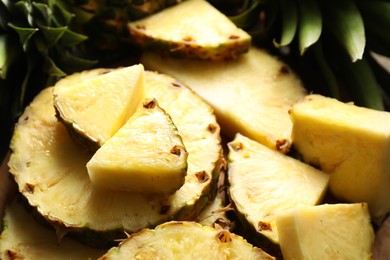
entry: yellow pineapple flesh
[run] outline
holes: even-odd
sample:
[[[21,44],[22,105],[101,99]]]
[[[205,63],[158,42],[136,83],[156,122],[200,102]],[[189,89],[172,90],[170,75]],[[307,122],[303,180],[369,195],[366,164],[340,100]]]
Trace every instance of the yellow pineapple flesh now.
[[[304,161],[319,167],[325,172],[330,173],[330,190],[337,198],[351,202],[367,202],[374,221],[380,223],[390,210],[390,194],[388,190],[390,183],[390,113],[361,107],[341,102],[335,99],[317,95],[309,95],[294,105],[290,112],[291,119],[293,123],[293,130],[292,135],[294,147],[301,154]]]
[[[10,203],[6,205],[5,214],[3,221],[4,227],[0,234],[0,259],[6,260],[25,259],[56,259],[60,260],[75,259],[96,259],[105,253],[106,250],[90,247],[83,244],[70,238],[66,237],[59,240],[54,230],[50,227],[39,222],[28,208],[22,201],[19,196],[15,196]]]
[[[63,84],[56,85],[53,90],[54,102],[58,118],[66,125],[72,137],[78,141],[85,144],[95,150],[99,147],[117,131],[128,119],[139,105],[143,97],[144,89],[144,67],[139,64],[119,69],[115,71],[108,71],[96,77],[83,80],[79,82],[74,82],[71,85]]]
[[[183,82],[191,88],[213,107],[222,130],[222,134],[233,140],[235,133],[240,133],[265,145],[286,153],[290,149],[292,124],[287,112],[295,102],[306,95],[306,91],[298,78],[287,65],[264,50],[252,47],[248,53],[233,61],[210,62],[168,58],[151,53],[145,53],[141,58],[141,62],[147,68],[171,75]]]
[[[303,260],[308,259],[372,259],[372,247],[374,243],[374,231],[370,221],[370,216],[366,203],[356,203],[354,204],[326,204],[315,206],[307,206],[299,207],[282,212],[276,216],[276,223],[277,227],[284,260],[299,259]]]
[[[251,43],[251,36],[243,30],[239,28],[222,13],[205,0],[188,0],[181,3],[149,16],[143,19],[134,21],[129,23],[128,27],[134,41],[136,43],[147,49],[151,49],[168,54],[172,56],[183,56],[191,58],[214,60],[234,59],[243,53],[247,52]]]
[[[94,187],[106,188],[114,190],[122,190],[131,192],[172,194],[184,184],[187,166],[187,158],[188,154],[186,150],[181,137],[171,118],[164,110],[160,108],[156,99],[146,99],[138,109],[118,132],[113,135],[93,156],[87,164],[88,173]]]
[[[217,229],[194,222],[176,222],[163,223],[154,229],[145,229],[131,236],[125,240],[117,247],[112,248],[104,255],[99,260],[130,259],[170,259],[174,260],[187,259],[197,259],[201,260],[212,259],[243,259],[270,260],[275,258],[265,252],[261,249],[250,244],[242,237],[223,229]]]
[[[25,110],[17,123],[11,143],[12,151],[8,165],[21,193],[32,207],[36,208],[39,213],[51,223],[68,232],[73,232],[83,238],[85,243],[102,242],[109,242],[124,236],[124,230],[129,233],[173,219],[178,220],[194,220],[215,191],[216,183],[223,164],[220,129],[212,109],[192,91],[170,76],[145,71],[145,96],[159,100],[159,105],[170,115],[178,130],[188,153],[188,167],[184,185],[172,195],[153,195],[120,191],[109,191],[94,188],[89,178],[86,165],[91,158],[91,153],[72,142],[63,124],[57,121],[53,104],[52,88],[47,88],[41,92]],[[63,80],[68,84],[95,77],[111,70],[97,69],[69,76]]]
[[[281,211],[303,205],[315,205],[320,203],[327,189],[329,178],[328,174],[322,172],[293,158],[271,149],[240,134],[237,134],[234,140],[228,143],[229,151],[228,158],[229,162],[228,167],[228,178],[230,186],[228,189],[229,195],[241,217],[241,222],[248,226],[259,235],[267,238],[274,243],[279,243],[278,232],[278,228],[275,222],[275,216]]]

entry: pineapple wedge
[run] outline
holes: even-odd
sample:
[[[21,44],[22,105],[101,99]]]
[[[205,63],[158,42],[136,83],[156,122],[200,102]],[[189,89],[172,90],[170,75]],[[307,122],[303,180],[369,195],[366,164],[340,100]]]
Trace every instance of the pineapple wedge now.
[[[390,194],[387,190],[390,186],[390,113],[356,106],[352,104],[347,104],[334,99],[318,95],[309,95],[294,105],[290,112],[293,128],[292,135],[294,146],[302,156],[305,162],[318,166],[325,172],[331,174],[330,185],[330,191],[340,199],[352,202],[367,202],[374,222],[380,223],[390,210]]]
[[[87,164],[88,173],[92,183],[95,187],[106,188],[114,190],[122,190],[131,192],[172,194],[176,191],[184,184],[187,166],[187,158],[188,154],[186,150],[181,137],[171,118],[164,110],[160,108],[156,99],[146,99],[139,108],[120,130],[111,137],[93,156]]]
[[[228,143],[229,150],[228,159],[228,178],[230,185],[228,192],[239,214],[240,220],[246,227],[248,224],[258,237],[265,237],[275,244],[279,243],[277,227],[275,223],[275,216],[281,211],[303,205],[315,205],[320,203],[327,189],[329,179],[329,175],[318,170],[293,158],[273,150],[238,133],[234,140]]]
[[[191,220],[196,218],[207,202],[209,197],[215,194],[216,181],[223,164],[222,151],[219,126],[211,108],[188,88],[169,76],[146,71],[145,76],[145,96],[159,100],[159,105],[170,115],[178,130],[188,152],[188,167],[184,185],[172,195],[156,196],[118,191],[103,191],[94,188],[88,176],[86,165],[91,158],[91,154],[72,142],[64,126],[56,119],[52,99],[52,87],[42,91],[26,109],[17,123],[11,143],[12,152],[8,164],[21,192],[32,206],[37,208],[38,212],[61,230],[77,232],[86,243],[95,244],[108,243],[125,235],[123,231],[131,233],[147,227],[153,227],[167,220]],[[68,83],[79,82],[80,78],[91,78],[110,70],[97,69],[69,76],[65,79]]]
[[[6,260],[25,259],[56,259],[60,260],[75,259],[96,259],[105,253],[105,250],[89,247],[66,237],[59,241],[54,230],[36,221],[33,216],[19,200],[20,198],[16,196],[6,208],[5,215],[3,220],[4,228],[0,235],[0,259]]]
[[[68,85],[64,84],[56,85],[53,91],[54,99],[54,106],[56,110],[58,118],[66,125],[69,132],[74,139],[95,151],[120,128],[135,111],[143,98],[144,86],[144,69],[142,65],[138,64],[102,74],[101,75]]]
[[[315,259],[364,259],[368,260],[372,259],[372,249],[374,242],[374,231],[370,221],[370,216],[366,203],[356,203],[354,204],[326,204],[315,206],[307,206],[299,207],[282,212],[276,216],[276,223],[280,240],[281,249],[285,260],[296,259],[304,260]]]
[[[205,0],[188,0],[184,2],[168,8],[158,13],[149,16],[143,19],[132,22],[128,24],[129,31],[135,43],[140,45],[145,48],[154,50],[174,56],[183,56],[191,58],[214,60],[222,60],[235,58],[241,54],[247,52],[251,43],[251,36],[243,30],[238,28],[223,14]]]
[[[193,222],[179,222],[175,221],[162,224],[153,229],[145,229],[131,236],[125,240],[117,247],[112,248],[104,255],[99,260],[130,259],[171,259],[173,260],[190,259],[198,260],[209,259],[276,259],[264,251],[251,245],[242,237],[223,229],[216,229]]]
[[[295,102],[305,96],[306,92],[297,76],[282,62],[265,51],[257,48],[252,47],[248,53],[233,61],[209,62],[179,59],[164,58],[152,53],[145,53],[141,58],[141,62],[147,68],[171,75],[188,85],[199,95],[214,108],[216,114],[224,135],[228,138],[233,139],[236,133],[240,133],[269,147],[286,153],[290,149],[292,124],[287,112]]]

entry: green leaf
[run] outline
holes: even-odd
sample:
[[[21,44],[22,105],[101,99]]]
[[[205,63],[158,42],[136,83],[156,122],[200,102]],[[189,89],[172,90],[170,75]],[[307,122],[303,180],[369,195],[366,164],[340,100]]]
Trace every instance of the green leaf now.
[[[362,59],[366,43],[364,23],[359,10],[353,0],[346,0],[332,1],[322,0],[321,2],[324,13],[324,24],[327,30],[331,32],[339,44],[343,46],[349,55],[352,61]]]
[[[328,63],[325,57],[323,47],[321,41],[319,41],[311,47],[313,55],[322,74],[329,92],[329,95],[337,99],[340,99],[340,95],[339,86],[337,79],[331,67]]]
[[[46,4],[34,2],[31,4],[34,6],[35,10],[38,10],[41,15],[44,19],[45,20],[45,24],[49,24],[49,20],[51,19],[52,14],[50,9]]]
[[[57,50],[56,55],[55,54],[56,59],[62,68],[64,68],[64,71],[68,74],[75,72],[84,70],[89,68],[96,64],[97,62],[98,61],[94,60],[85,59],[78,57],[71,53],[62,51],[61,50]]]
[[[68,29],[68,27],[54,27],[40,26],[40,29],[44,36],[46,43],[49,48],[57,44],[59,40],[64,34]]]
[[[229,19],[237,26],[241,28],[246,28],[251,26],[255,24],[258,19],[259,12],[261,5],[261,0],[254,0],[256,1],[252,1],[251,5],[245,10],[239,14],[234,16],[229,16]]]
[[[7,27],[7,24],[10,18],[10,15],[8,11],[7,7],[4,3],[3,0],[0,0],[0,32],[3,31],[5,31]]]
[[[362,59],[355,62],[351,62],[347,59],[340,58],[339,60],[343,71],[344,81],[349,89],[355,100],[357,104],[363,106],[374,109],[380,110],[384,110],[384,106],[382,97],[381,90],[374,74],[367,59],[363,57]]]
[[[66,29],[62,38],[61,36],[60,43],[61,45],[67,47],[71,47],[75,46],[88,39],[88,37],[82,34],[77,33],[68,29],[67,30]]]
[[[317,42],[320,37],[322,30],[322,16],[320,8],[319,8],[317,0],[298,0],[299,4],[299,18],[300,16],[299,25],[299,47],[301,55],[303,55],[307,48],[308,48],[312,45]]]
[[[45,72],[49,74],[51,76],[62,77],[67,75],[64,71],[59,68],[51,57],[47,56],[43,57],[45,58],[44,68],[43,68]]]
[[[281,14],[282,28],[280,42],[274,41],[275,46],[277,47],[289,45],[293,40],[296,34],[297,29],[298,25],[298,10],[297,3],[293,0],[279,0]]]
[[[390,2],[386,1],[370,0],[371,1],[363,0],[357,0],[356,3],[363,17],[364,22],[366,22],[371,21],[372,23],[377,25],[377,27],[382,28],[382,30],[387,32],[388,33],[389,33],[390,23]]]
[[[70,25],[71,22],[74,17],[74,14],[73,14],[66,9],[60,0],[49,0],[48,2],[53,14],[52,18],[55,25],[59,26],[63,26]]]
[[[5,34],[0,35],[0,79],[6,79],[10,67],[16,63],[20,53],[20,46],[17,38],[9,33]]]
[[[40,29],[36,28],[20,27],[10,23],[8,25],[18,34],[20,42],[23,47],[24,50],[26,50],[29,42],[32,37],[38,30]]]

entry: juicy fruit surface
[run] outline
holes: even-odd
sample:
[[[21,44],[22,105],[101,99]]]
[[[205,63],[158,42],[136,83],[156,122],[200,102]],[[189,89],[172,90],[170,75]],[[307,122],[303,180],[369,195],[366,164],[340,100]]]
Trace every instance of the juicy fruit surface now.
[[[186,150],[181,137],[171,118],[164,110],[159,107],[157,99],[145,100],[135,113],[133,114],[123,127],[98,150],[87,164],[88,173],[94,187],[108,188],[114,190],[122,190],[131,192],[172,194],[184,184],[187,166],[187,158],[188,154]]]
[[[372,248],[374,241],[374,233],[373,228],[370,222],[370,217],[366,203],[357,203],[355,204],[325,204],[317,206],[312,206],[300,207],[283,212],[277,216],[276,221],[283,255],[285,260],[292,259],[371,259],[372,255]]]
[[[346,104],[336,100],[318,95],[309,95],[295,105],[290,112],[293,125],[292,135],[294,146],[302,156],[305,162],[318,166],[324,171],[331,175],[330,184],[330,191],[338,198],[351,202],[367,202],[374,221],[380,222],[390,210],[390,194],[388,190],[390,183],[390,113],[355,106],[351,104]]]
[[[229,150],[228,158],[229,162],[228,174],[228,178],[230,185],[229,190],[229,194],[239,213],[243,215],[246,222],[260,234],[266,237],[275,243],[278,243],[278,234],[277,227],[275,223],[275,217],[277,213],[288,209],[303,205],[315,205],[321,202],[327,187],[329,176],[295,159],[273,150],[238,133],[235,139],[228,144]]]
[[[258,248],[254,247],[241,237],[223,229],[216,229],[193,222],[168,222],[157,226],[154,230],[146,229],[133,235],[127,239],[117,248],[112,248],[103,256],[99,259],[121,259],[125,258],[140,259],[222,259],[274,259],[274,258]]]
[[[107,231],[119,229],[124,229],[131,232],[156,225],[169,219],[191,219],[203,206],[219,174],[222,154],[219,133],[219,126],[216,121],[211,108],[190,90],[168,76],[147,72],[145,78],[147,82],[145,92],[146,97],[159,99],[161,107],[170,114],[177,127],[189,154],[187,175],[183,186],[171,196],[145,196],[123,192],[105,192],[94,189],[89,177],[85,166],[92,156],[72,142],[63,125],[57,121],[52,103],[52,88],[47,88],[37,96],[21,117],[16,127],[11,145],[12,152],[9,163],[10,171],[13,175],[22,194],[27,198],[29,203],[33,206],[46,218],[71,229],[87,228],[94,231]],[[67,78],[68,83],[78,82],[80,73]],[[81,75],[93,77],[103,71],[93,70]]]
[[[144,53],[140,60],[147,68],[171,75],[183,82],[191,88],[214,108],[217,118],[222,130],[222,134],[232,139],[237,132],[275,149],[285,152],[290,149],[292,124],[287,112],[295,102],[304,96],[306,92],[296,75],[283,63],[263,50],[252,47],[249,52],[235,61],[215,62],[209,62],[180,59],[164,58],[152,53]]]
[[[47,227],[36,221],[31,213],[26,210],[25,205],[18,201],[18,198],[14,198],[12,202],[7,206],[4,218],[4,229],[0,235],[0,258],[4,260],[19,259],[96,259],[105,253],[105,250],[101,250],[83,245],[68,238],[63,238],[59,243],[55,232]]]
[[[142,64],[132,66],[105,73],[92,78],[86,79],[79,82],[75,82],[71,85],[60,84],[53,89],[54,101],[54,105],[61,121],[68,125],[71,135],[80,135],[92,145],[99,147],[108,139],[123,125],[138,106],[143,98],[144,86],[144,69]]]
[[[136,21],[129,24],[129,30],[135,42],[146,48],[151,48],[155,50],[166,52],[170,55],[183,56],[195,58],[217,60],[234,58],[247,51],[251,43],[251,36],[244,31],[238,28],[224,15],[205,0],[188,0],[184,2],[164,10],[141,20]]]

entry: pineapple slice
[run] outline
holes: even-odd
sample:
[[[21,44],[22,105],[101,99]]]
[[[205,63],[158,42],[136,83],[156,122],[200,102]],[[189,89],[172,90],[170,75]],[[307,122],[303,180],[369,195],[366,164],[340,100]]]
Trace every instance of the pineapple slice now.
[[[251,43],[251,36],[244,31],[238,28],[223,14],[205,0],[189,0],[166,9],[158,13],[149,16],[143,19],[132,22],[128,25],[129,31],[133,38],[134,42],[144,47],[162,52],[174,56],[183,56],[193,58],[213,60],[222,60],[235,58],[241,54],[247,52]]]
[[[223,161],[219,126],[211,108],[189,89],[171,77],[151,72],[145,72],[145,96],[159,100],[159,104],[171,117],[177,128],[189,154],[187,159],[188,167],[184,185],[172,195],[156,196],[118,191],[103,191],[94,188],[88,176],[86,165],[91,158],[91,154],[72,142],[63,125],[57,121],[52,101],[52,87],[42,91],[26,109],[17,123],[11,143],[12,153],[8,164],[21,192],[32,206],[36,207],[39,213],[62,230],[77,232],[86,242],[102,244],[124,236],[124,230],[130,233],[146,227],[153,227],[167,220],[194,220],[215,191],[216,183]],[[102,68],[69,76],[65,79],[68,83],[77,82],[82,78],[91,78],[103,73]]]
[[[238,259],[276,259],[259,248],[255,247],[250,244],[242,237],[223,229],[216,229],[193,222],[179,222],[175,221],[162,224],[153,229],[145,229],[131,236],[125,240],[117,247],[112,248],[104,255],[99,260],[122,259],[178,259]]]
[[[275,218],[276,214],[287,209],[302,205],[314,205],[320,203],[326,191],[329,179],[329,175],[318,170],[293,158],[273,150],[238,133],[234,140],[228,144],[229,149],[228,160],[229,158],[228,177],[230,185],[229,190],[229,194],[236,207],[241,219],[245,226],[249,225],[258,237],[265,237],[275,244],[279,243],[277,227],[275,223]]]
[[[98,150],[87,164],[88,173],[92,183],[96,187],[108,188],[114,190],[121,190],[133,192],[152,193],[162,193],[171,194],[178,190],[184,183],[186,174],[188,153],[185,148],[181,137],[170,116],[162,109],[159,106],[156,99],[147,99],[126,123],[123,127]]]
[[[282,212],[276,216],[276,223],[280,240],[280,244],[284,259],[299,259],[303,260],[308,259],[366,259],[368,260],[372,258],[372,249],[374,242],[374,231],[370,221],[370,216],[366,203],[356,203],[354,204],[325,204],[317,206],[305,206],[299,207]]]
[[[285,152],[289,150],[291,142],[291,134],[292,124],[287,112],[295,102],[305,96],[306,92],[296,75],[283,63],[263,50],[253,47],[247,54],[234,61],[222,62],[211,62],[164,58],[152,53],[144,53],[140,61],[149,69],[166,73],[175,77],[190,87],[214,108],[219,123],[225,136],[233,140],[235,133],[240,133],[269,147]]]
[[[143,65],[139,64],[106,73],[89,79],[67,85],[63,84],[56,86],[53,91],[54,99],[54,104],[58,117],[67,127],[72,137],[80,143],[85,144],[93,150],[96,150],[120,128],[134,112],[140,103],[143,97],[144,81],[144,70]]]
[[[390,194],[387,190],[390,186],[390,112],[378,111],[344,103],[337,100],[318,95],[309,95],[295,105],[290,112],[293,127],[292,138],[297,151],[301,153],[304,161],[320,167],[323,171],[331,174],[330,185],[330,190],[337,198],[352,202],[367,202],[374,221],[380,223],[390,210]]]
[[[105,253],[105,250],[93,248],[87,246],[65,237],[60,241],[58,241],[55,231],[37,222],[31,213],[27,211],[23,204],[16,197],[12,201],[6,208],[4,219],[4,229],[0,235],[0,259],[6,260],[21,259],[92,259],[96,259]]]

